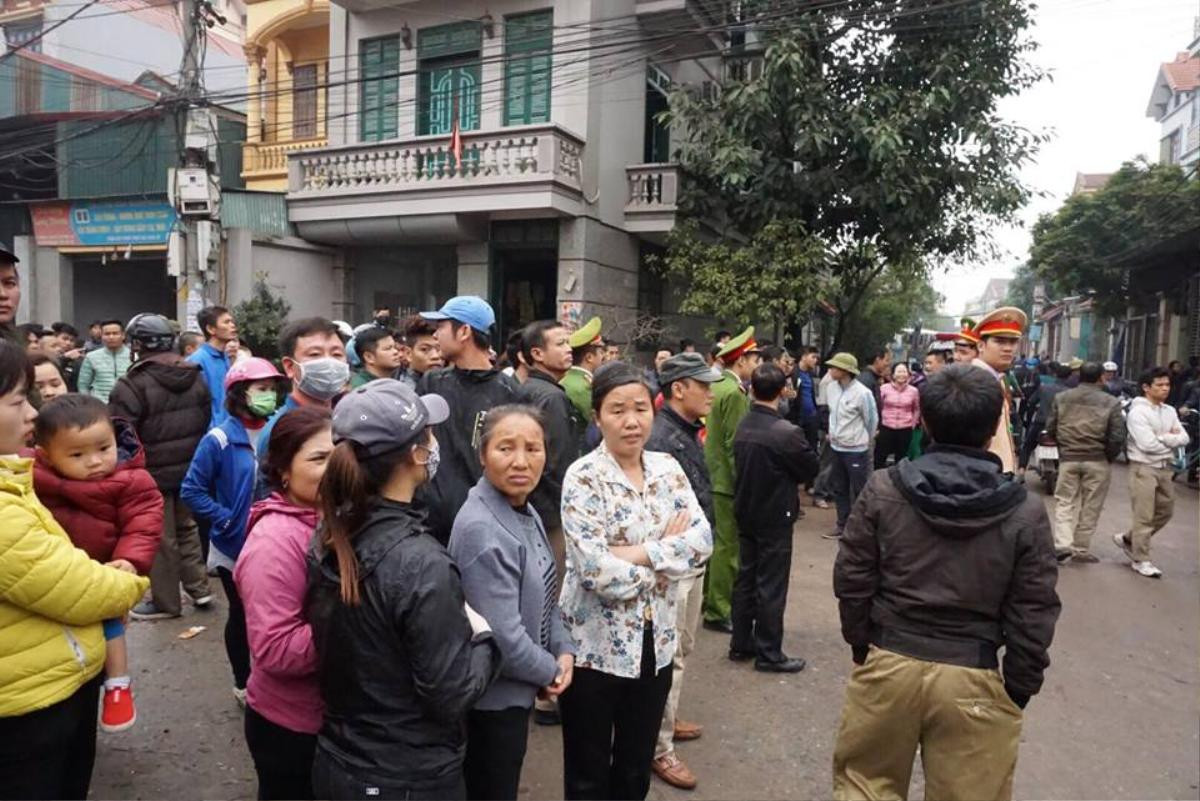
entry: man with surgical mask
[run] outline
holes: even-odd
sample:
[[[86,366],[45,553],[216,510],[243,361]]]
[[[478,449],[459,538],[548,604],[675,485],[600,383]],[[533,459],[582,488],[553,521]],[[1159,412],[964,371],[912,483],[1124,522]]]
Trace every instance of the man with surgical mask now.
[[[274,425],[282,415],[295,408],[306,406],[331,408],[333,399],[346,390],[350,377],[350,371],[343,342],[334,323],[324,317],[311,317],[294,321],[285,327],[280,337],[280,350],[284,372],[291,382],[292,389],[283,404],[267,422],[259,438],[257,450],[260,461],[265,457]]]

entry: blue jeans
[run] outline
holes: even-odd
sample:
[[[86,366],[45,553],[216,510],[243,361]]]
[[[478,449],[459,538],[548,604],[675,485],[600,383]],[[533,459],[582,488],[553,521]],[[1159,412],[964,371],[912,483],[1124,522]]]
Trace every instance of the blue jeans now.
[[[872,471],[868,450],[849,452],[831,450],[834,456],[830,478],[830,485],[833,491],[837,512],[836,528],[839,533],[843,530],[853,505],[864,486]]]
[[[104,636],[106,641],[118,638],[125,634],[125,626],[121,617],[102,621],[102,625]]]

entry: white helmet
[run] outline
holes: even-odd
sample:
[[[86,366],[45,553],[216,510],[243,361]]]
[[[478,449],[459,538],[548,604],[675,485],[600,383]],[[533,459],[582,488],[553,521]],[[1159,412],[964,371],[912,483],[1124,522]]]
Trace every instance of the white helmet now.
[[[1119,368],[1117,364],[1112,361],[1107,361],[1103,363],[1103,370],[1106,372],[1117,372]]]

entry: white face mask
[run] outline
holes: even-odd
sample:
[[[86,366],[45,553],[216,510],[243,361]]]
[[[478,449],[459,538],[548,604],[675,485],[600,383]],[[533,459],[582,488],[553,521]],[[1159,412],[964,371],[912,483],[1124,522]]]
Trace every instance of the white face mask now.
[[[296,384],[297,388],[306,395],[320,401],[330,401],[343,390],[350,377],[349,367],[345,362],[332,357],[321,357],[296,364],[300,374]]]
[[[427,470],[428,477],[427,481],[432,481],[437,474],[440,463],[440,442],[435,439],[432,447],[428,447],[428,455],[427,460],[424,464]]]

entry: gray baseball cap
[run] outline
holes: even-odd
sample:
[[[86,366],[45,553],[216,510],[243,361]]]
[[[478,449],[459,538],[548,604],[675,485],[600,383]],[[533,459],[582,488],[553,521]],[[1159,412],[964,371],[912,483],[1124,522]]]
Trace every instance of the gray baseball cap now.
[[[679,380],[690,378],[705,383],[713,383],[721,380],[721,374],[708,365],[699,353],[680,353],[666,360],[659,372],[659,382],[664,386]]]
[[[449,415],[448,405],[441,396],[434,394],[419,396],[410,388],[397,380],[384,378],[374,380],[346,394],[336,406],[332,420],[332,433],[335,444],[348,439],[362,447],[371,455],[377,455],[401,448],[411,443],[429,426],[445,422]]]

